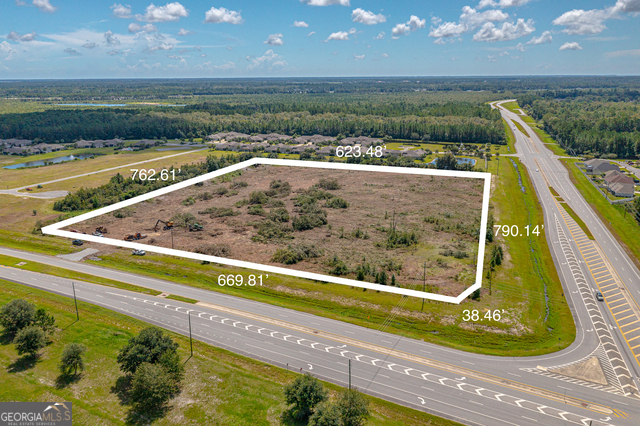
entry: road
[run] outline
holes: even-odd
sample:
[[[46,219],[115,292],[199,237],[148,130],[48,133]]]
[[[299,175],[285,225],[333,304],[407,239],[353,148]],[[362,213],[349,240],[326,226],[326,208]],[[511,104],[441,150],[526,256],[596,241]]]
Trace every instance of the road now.
[[[640,399],[638,395],[638,363],[628,339],[620,329],[630,320],[616,318],[620,302],[629,306],[624,316],[635,315],[632,282],[633,264],[616,252],[616,242],[586,211],[588,207],[571,183],[565,170],[525,124],[521,123],[532,139],[515,130],[517,152],[529,172],[544,209],[546,234],[577,326],[577,339],[571,346],[557,353],[535,357],[517,358],[493,357],[468,353],[279,307],[119,271],[48,256],[0,248],[0,254],[73,270],[195,299],[202,302],[196,305],[76,281],[77,298],[187,335],[187,315],[191,315],[194,337],[199,340],[276,365],[299,371],[309,371],[320,378],[345,386],[348,382],[348,362],[352,362],[352,384],[366,392],[408,406],[471,425],[637,425],[640,417]],[[71,282],[66,279],[30,272],[7,265],[0,267],[1,278],[71,297]],[[607,382],[598,384],[561,376],[551,371],[593,357],[599,360]],[[596,239],[587,239],[548,190],[549,185],[553,186],[590,227]],[[594,288],[614,282],[614,293],[605,293],[606,302],[595,302]],[[517,115],[501,110],[507,120],[520,120]],[[611,299],[611,294],[622,294],[618,300]]]

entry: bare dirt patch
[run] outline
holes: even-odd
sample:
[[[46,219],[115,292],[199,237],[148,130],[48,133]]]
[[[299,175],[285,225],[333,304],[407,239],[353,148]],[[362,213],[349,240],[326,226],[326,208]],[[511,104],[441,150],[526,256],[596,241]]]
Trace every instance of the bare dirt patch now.
[[[91,233],[100,225],[108,228],[107,238],[123,239],[130,234],[141,233],[147,236],[141,243],[278,266],[323,274],[405,287],[422,286],[425,263],[427,291],[455,296],[474,282],[482,199],[482,180],[467,178],[398,174],[261,165],[219,177],[214,180],[167,194],[73,226],[77,231]],[[174,229],[165,229],[163,222],[156,227],[157,220],[174,221]]]

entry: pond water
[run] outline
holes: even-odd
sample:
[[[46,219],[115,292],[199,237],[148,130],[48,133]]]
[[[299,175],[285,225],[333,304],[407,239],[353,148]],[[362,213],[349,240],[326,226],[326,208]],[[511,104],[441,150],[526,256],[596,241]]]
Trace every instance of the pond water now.
[[[457,163],[460,164],[468,164],[475,165],[476,161],[475,159],[467,158],[456,158]],[[429,164],[436,165],[437,159],[437,158],[428,163]]]
[[[42,160],[24,162],[24,163],[15,164],[3,167],[3,168],[8,169],[15,169],[33,167],[42,166],[48,163],[59,163],[76,160],[77,159],[82,160],[96,155],[89,153],[83,153],[85,154],[70,155]]]

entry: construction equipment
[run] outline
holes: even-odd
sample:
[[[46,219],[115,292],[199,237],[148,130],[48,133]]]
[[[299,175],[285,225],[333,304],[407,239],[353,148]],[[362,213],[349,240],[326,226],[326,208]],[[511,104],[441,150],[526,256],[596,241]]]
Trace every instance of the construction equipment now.
[[[174,226],[174,222],[172,221],[168,221],[158,220],[154,228],[155,231],[157,231],[160,223],[164,224],[163,230],[171,230]]]
[[[100,226],[96,228],[95,231],[99,233],[104,234],[108,233],[108,232],[107,228],[103,226]]]
[[[27,191],[32,191],[32,188],[31,187],[27,187],[26,190]]]
[[[203,226],[198,223],[193,223],[195,224],[189,224],[189,231],[194,232],[201,231],[203,230]]]
[[[143,239],[147,237],[147,235],[146,234],[136,233],[135,234],[131,234],[126,236],[124,239],[126,241],[135,241]]]

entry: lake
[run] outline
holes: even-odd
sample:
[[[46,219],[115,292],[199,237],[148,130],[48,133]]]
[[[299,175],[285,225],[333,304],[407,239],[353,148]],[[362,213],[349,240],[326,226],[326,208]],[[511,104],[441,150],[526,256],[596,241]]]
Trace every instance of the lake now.
[[[83,153],[85,154],[70,155],[59,157],[43,160],[31,161],[17,164],[9,165],[2,168],[9,169],[15,169],[33,167],[42,166],[48,163],[59,163],[76,160],[76,159],[80,160],[88,158],[96,155],[89,153]]]

